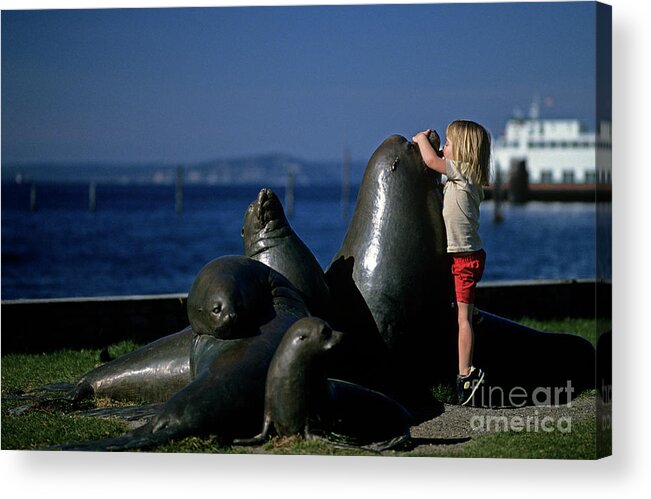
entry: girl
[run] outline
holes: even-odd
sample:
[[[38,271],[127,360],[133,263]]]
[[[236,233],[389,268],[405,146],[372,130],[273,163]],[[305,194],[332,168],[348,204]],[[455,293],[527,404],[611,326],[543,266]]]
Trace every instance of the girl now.
[[[484,197],[482,186],[488,185],[490,154],[490,136],[483,126],[471,121],[458,120],[448,124],[442,159],[438,156],[428,140],[430,129],[418,134],[412,139],[418,145],[424,162],[428,167],[448,177],[444,188],[443,213],[447,236],[447,250],[451,257],[456,299],[458,307],[458,335],[459,373],[457,377],[457,393],[459,404],[466,405],[473,397],[475,392],[484,379],[484,372],[472,365],[474,337],[472,318],[476,284],[482,277],[486,256],[479,234],[479,206]]]

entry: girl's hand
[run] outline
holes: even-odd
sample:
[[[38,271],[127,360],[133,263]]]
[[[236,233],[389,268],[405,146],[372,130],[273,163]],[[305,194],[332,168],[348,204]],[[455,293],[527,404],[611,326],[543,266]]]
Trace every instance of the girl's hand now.
[[[433,145],[429,139],[429,134],[432,132],[430,128],[413,137],[413,141],[418,145],[421,156],[425,165],[429,168],[439,173],[446,174],[446,161],[439,156],[439,151],[435,150]]]
[[[431,132],[431,129],[428,129],[424,131],[419,133],[412,138],[412,141],[416,142],[423,139],[428,140],[429,133]]]

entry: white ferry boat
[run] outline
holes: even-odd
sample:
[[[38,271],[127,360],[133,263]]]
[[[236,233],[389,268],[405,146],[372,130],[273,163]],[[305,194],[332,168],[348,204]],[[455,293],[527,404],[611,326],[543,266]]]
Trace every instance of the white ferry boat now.
[[[551,184],[610,183],[611,139],[611,129],[610,122],[600,122],[598,132],[587,131],[578,119],[554,119],[540,118],[538,104],[533,102],[528,117],[513,117],[507,121],[504,132],[493,144],[494,170],[500,169],[501,179],[508,179],[511,166],[516,162],[524,161],[530,183]]]

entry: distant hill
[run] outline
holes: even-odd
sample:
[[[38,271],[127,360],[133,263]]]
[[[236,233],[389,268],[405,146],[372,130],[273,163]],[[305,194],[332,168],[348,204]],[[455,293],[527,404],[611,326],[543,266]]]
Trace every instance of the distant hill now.
[[[285,185],[291,172],[297,185],[330,185],[342,183],[342,162],[310,162],[282,154],[269,155],[215,160],[191,164],[183,165],[183,178],[185,184],[218,185],[239,185],[265,182],[269,186]],[[175,184],[178,164],[126,164],[104,163],[33,163],[31,164],[3,164],[1,170],[2,182],[93,183],[102,184]],[[351,166],[350,179],[352,183],[360,183],[365,165],[353,163]]]

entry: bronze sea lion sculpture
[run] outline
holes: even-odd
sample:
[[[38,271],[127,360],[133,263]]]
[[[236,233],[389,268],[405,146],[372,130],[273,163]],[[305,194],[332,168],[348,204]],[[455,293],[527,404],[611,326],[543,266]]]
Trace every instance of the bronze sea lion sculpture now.
[[[428,385],[435,368],[443,363],[454,364],[446,349],[441,349],[448,339],[451,280],[442,212],[442,200],[439,175],[425,166],[417,146],[397,134],[385,140],[370,158],[360,188],[354,212],[342,245],[325,272],[331,295],[331,305],[326,319],[335,328],[356,338],[365,333],[366,338],[356,349],[366,353],[369,363],[373,364],[373,357],[382,358],[382,348],[369,347],[375,335],[381,340],[385,352],[380,374],[387,371],[387,355],[393,365],[390,376],[401,388]],[[370,382],[362,378],[361,383],[366,385]]]
[[[221,440],[229,441],[236,437],[246,437],[255,434],[264,405],[264,389],[267,370],[277,347],[288,327],[309,313],[300,295],[286,278],[260,262],[241,256],[224,256],[216,259],[204,266],[195,279],[188,298],[188,312],[192,328],[201,332],[193,332],[191,360],[194,376],[193,380],[164,403],[159,412],[144,426],[119,437],[96,441],[71,443],[55,447],[64,450],[118,451],[149,448],[175,438],[213,434]],[[256,305],[249,311],[260,310],[257,321],[250,318],[241,323],[236,318],[225,320],[211,318],[215,304],[225,297],[233,298],[239,294],[230,289],[226,294],[219,284],[222,276],[234,276],[243,280],[244,289],[248,289],[252,282],[259,286]],[[224,311],[227,315],[244,309],[231,302],[226,307],[224,301],[217,315]],[[235,323],[243,327],[245,333],[231,328]],[[233,339],[222,339],[222,334]]]
[[[310,250],[294,231],[288,222],[281,203],[276,194],[269,188],[260,189],[257,199],[248,207],[244,219],[242,233],[245,255],[267,265],[286,277],[303,295],[313,315],[320,315],[326,308],[329,293],[322,268]]]
[[[285,277],[265,264],[243,256],[226,256],[217,258],[210,262],[197,274],[188,295],[187,312],[193,333],[190,363],[193,377],[214,361],[215,355],[236,344],[234,340],[253,337],[281,327],[279,322],[285,315],[297,313],[301,317],[310,314],[300,294]]]
[[[425,389],[434,384],[453,380],[456,373],[457,351],[457,322],[453,303],[450,265],[446,252],[446,236],[443,222],[439,178],[423,164],[416,145],[399,136],[392,136],[383,142],[370,159],[366,169],[353,216],[341,248],[326,271],[326,279],[331,292],[331,308],[327,320],[336,328],[357,337],[360,331],[371,331],[364,342],[356,344],[357,352],[368,353],[373,330],[381,338],[386,348],[385,357],[377,348],[366,358],[368,365],[380,364],[373,374],[380,376],[391,366],[391,380],[400,380],[401,386],[395,386],[394,396],[404,395],[406,388]],[[504,391],[520,388],[525,389],[529,402],[537,388],[557,390],[571,384],[575,397],[580,391],[594,386],[594,349],[589,342],[575,335],[544,333],[484,312],[481,322],[476,325],[475,363],[486,371],[486,385]]]
[[[190,360],[192,329],[188,327],[181,331],[161,338],[98,367],[85,374],[79,381],[69,396],[73,403],[93,396],[122,401],[141,401],[150,403],[163,402],[191,381]]]
[[[274,300],[284,294],[284,298],[302,300],[284,277],[258,262],[239,256],[225,256],[217,259],[210,263],[211,272],[199,272],[188,295],[187,309],[190,326],[179,332],[161,338],[98,367],[85,374],[68,393],[55,399],[77,403],[94,396],[126,401],[153,403],[164,402],[195,378],[198,363],[207,362],[229,345],[218,340],[239,338],[260,334],[260,325],[269,322],[276,313]],[[26,406],[17,412],[31,408]],[[206,335],[214,337],[211,341]]]
[[[595,387],[596,351],[589,341],[577,335],[562,333],[543,332],[481,310],[479,321],[473,326],[475,334],[474,362],[486,372],[485,385],[473,399],[473,405],[489,407],[516,406],[523,403],[538,405],[560,405],[569,403],[583,391]]]
[[[164,402],[145,426],[116,438],[62,445],[58,449],[97,450],[125,450],[150,447],[190,435],[215,435],[223,442],[250,437],[260,429],[260,416],[264,415],[263,431],[255,442],[272,434],[342,434],[356,444],[386,448],[408,439],[409,417],[404,407],[380,391],[405,401],[422,394],[436,382],[452,380],[456,372],[456,316],[453,306],[451,277],[442,214],[440,176],[424,165],[416,145],[397,135],[381,143],[368,163],[350,225],[340,249],[324,275],[310,252],[290,228],[276,195],[264,188],[245,216],[243,234],[246,256],[224,256],[210,262],[198,273],[188,296],[189,327],[89,372],[77,385],[71,398],[75,400],[101,393],[112,398]],[[594,349],[587,341],[568,335],[542,333],[484,312],[476,326],[475,360],[487,373],[487,387],[508,390],[523,388],[533,404],[538,387],[554,390],[565,385],[576,393],[594,383]],[[314,318],[303,319],[320,310],[327,322]],[[334,333],[328,324],[345,334]]]
[[[176,392],[191,382],[192,377],[190,361],[193,333],[189,326],[179,332],[165,336],[93,369],[84,375],[75,384],[65,384],[55,391],[61,394],[41,398],[37,396],[37,401],[14,409],[10,413],[17,415],[55,403],[69,404],[73,408],[78,407],[81,403],[94,397],[110,399],[123,402],[158,403],[166,401]],[[47,386],[34,389],[31,393],[35,395],[44,391],[50,391]]]
[[[274,434],[281,436],[301,435],[307,438],[324,438],[336,442],[376,450],[385,450],[396,446],[410,439],[409,427],[412,419],[408,412],[397,402],[382,394],[352,383],[326,378],[324,360],[329,351],[340,343],[343,333],[332,330],[326,322],[314,317],[302,318],[292,325],[285,334],[272,360],[267,373],[263,427],[261,434],[249,440],[235,440],[235,444],[260,444]]]
[[[260,323],[265,323],[274,315],[272,296],[278,293],[279,288],[287,287],[286,279],[275,272],[270,272],[269,267],[259,265],[247,257],[219,257],[205,266],[196,276],[188,295],[187,314],[194,333],[201,335],[210,335],[220,339],[234,339],[255,335]]]

